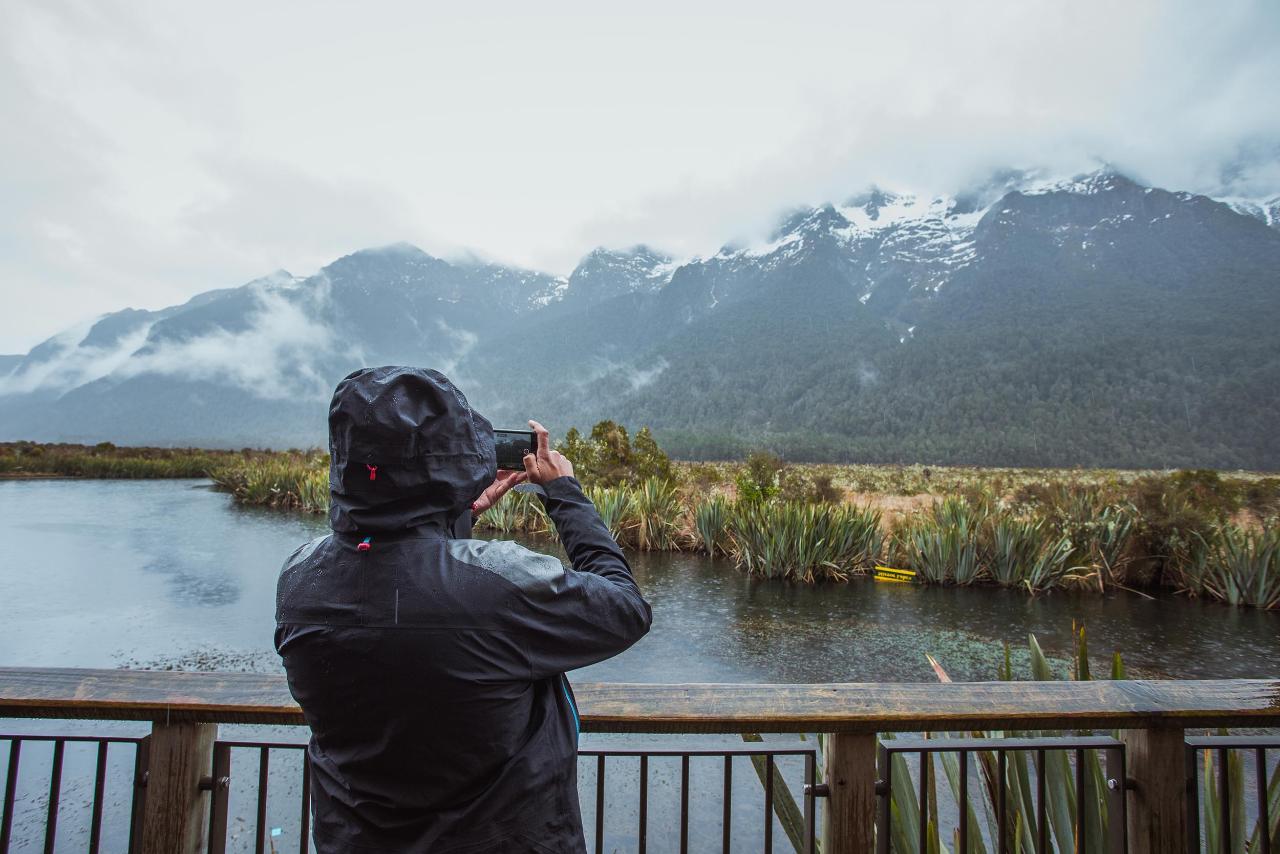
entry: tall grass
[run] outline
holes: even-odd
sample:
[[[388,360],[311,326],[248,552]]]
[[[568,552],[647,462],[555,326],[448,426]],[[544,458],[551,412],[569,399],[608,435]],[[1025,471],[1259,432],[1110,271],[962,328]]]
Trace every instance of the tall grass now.
[[[635,489],[631,501],[635,517],[633,545],[641,551],[660,550],[679,550],[684,506],[675,486],[671,481],[655,478],[648,478]]]
[[[1280,607],[1280,529],[1274,528],[1258,532],[1245,530],[1233,525],[1224,525],[1216,531],[1211,542],[1205,543],[1203,571],[1201,577],[1204,592],[1232,605],[1244,605],[1267,609]]]
[[[987,510],[983,504],[971,504],[961,499],[952,497],[935,504],[931,512],[910,522],[898,535],[898,552],[923,583],[968,585],[977,580],[983,565],[980,537]]]
[[[709,556],[728,552],[727,535],[727,528],[731,506],[730,502],[722,496],[717,495],[696,505],[694,516],[694,524],[701,547]]]
[[[587,488],[586,493],[595,506],[603,522],[615,539],[620,542],[627,542],[634,519],[634,500],[631,490],[623,487],[604,487],[597,486]]]
[[[220,466],[209,474],[218,487],[232,493],[237,501],[245,504],[297,509],[307,512],[324,513],[329,509],[328,464],[323,457],[302,459],[286,456],[241,459],[230,464]]]
[[[749,573],[771,578],[786,578],[809,582],[827,579],[844,580],[852,573],[865,568],[881,554],[884,540],[879,511],[847,505],[819,505],[795,502],[738,502],[728,516],[729,553],[737,565]]]

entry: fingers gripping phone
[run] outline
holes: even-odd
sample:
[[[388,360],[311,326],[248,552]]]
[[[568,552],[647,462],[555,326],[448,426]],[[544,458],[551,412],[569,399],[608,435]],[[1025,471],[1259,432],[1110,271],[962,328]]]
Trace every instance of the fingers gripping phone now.
[[[497,469],[504,470],[524,471],[523,457],[527,453],[532,453],[536,446],[533,430],[512,430],[494,429],[494,438],[497,460]]]

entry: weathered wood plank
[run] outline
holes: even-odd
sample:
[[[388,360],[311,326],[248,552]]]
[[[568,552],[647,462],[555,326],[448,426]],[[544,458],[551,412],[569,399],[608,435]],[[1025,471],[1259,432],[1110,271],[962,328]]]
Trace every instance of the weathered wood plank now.
[[[213,743],[216,738],[217,725],[202,723],[160,723],[152,727],[140,848],[142,854],[198,854],[202,853],[207,820],[208,796],[199,789],[200,778],[210,773]]]
[[[1128,792],[1127,821],[1130,854],[1159,854],[1188,851],[1186,774],[1184,730],[1177,728],[1124,731],[1120,734],[1127,747],[1126,774],[1135,781],[1135,787]]]
[[[826,854],[864,854],[875,850],[876,789],[877,773],[876,761],[877,741],[874,734],[835,733],[828,736],[825,748],[825,779],[829,787],[822,851]]]
[[[1254,726],[1280,726],[1280,680],[1132,681],[1080,682],[749,684],[666,684],[580,683],[575,688],[585,732],[852,732],[999,729],[1047,729]],[[0,717],[39,717],[301,724],[303,719],[281,675],[73,669],[0,668]]]

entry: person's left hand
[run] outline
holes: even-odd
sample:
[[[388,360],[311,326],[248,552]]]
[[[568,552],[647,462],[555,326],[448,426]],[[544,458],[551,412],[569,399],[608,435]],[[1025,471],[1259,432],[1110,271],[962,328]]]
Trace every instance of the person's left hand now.
[[[525,471],[518,471],[500,470],[495,481],[483,491],[471,507],[471,512],[474,519],[493,506],[509,491],[515,486],[527,480],[527,475]]]

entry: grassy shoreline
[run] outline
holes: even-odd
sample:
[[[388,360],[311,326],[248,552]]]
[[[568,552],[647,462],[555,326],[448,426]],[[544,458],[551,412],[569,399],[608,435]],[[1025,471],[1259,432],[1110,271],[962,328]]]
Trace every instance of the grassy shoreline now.
[[[917,583],[1008,587],[1035,595],[1059,588],[1175,592],[1268,610],[1280,607],[1280,476],[1250,472],[1027,469],[882,465],[788,464],[760,454],[743,463],[667,462],[641,477],[634,470],[606,477],[598,460],[578,466],[587,490],[613,534],[630,549],[722,553],[748,574],[806,582],[841,581],[884,563],[915,571]],[[239,503],[312,513],[328,512],[327,455],[317,451],[223,451],[0,443],[0,477],[207,477]],[[555,536],[538,500],[514,493],[480,519],[481,529]]]

